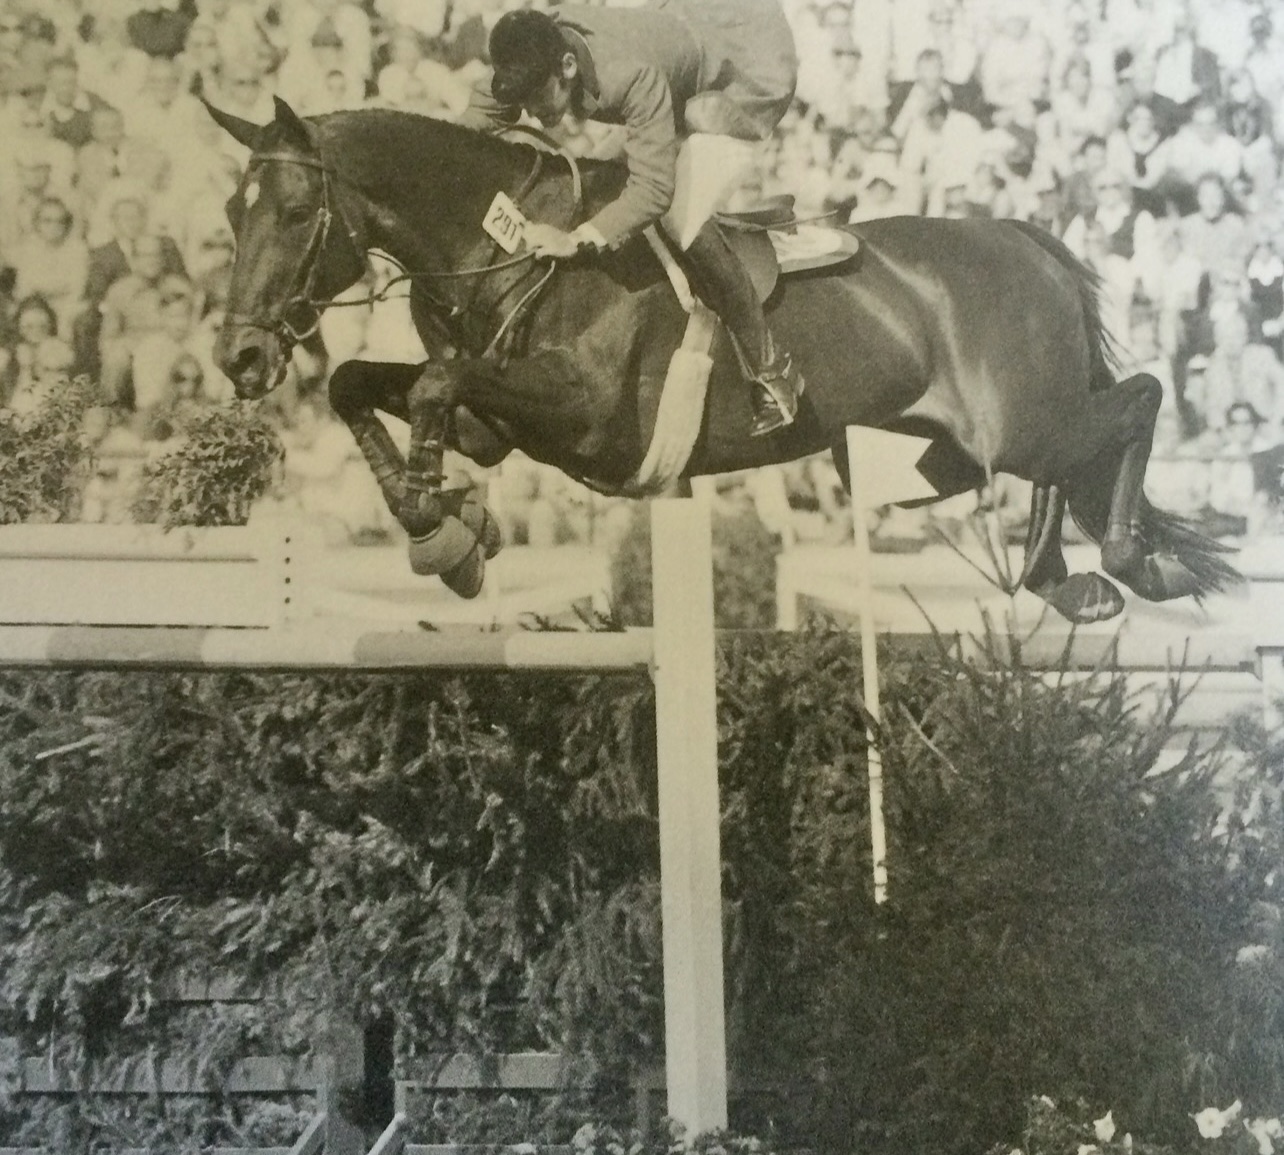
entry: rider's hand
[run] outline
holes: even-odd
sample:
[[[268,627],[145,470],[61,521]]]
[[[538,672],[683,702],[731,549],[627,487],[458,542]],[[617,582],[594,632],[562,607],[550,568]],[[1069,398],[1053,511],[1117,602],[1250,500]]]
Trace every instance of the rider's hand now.
[[[527,248],[539,257],[558,258],[574,257],[583,243],[579,237],[547,224],[528,221],[525,225],[523,235]]]

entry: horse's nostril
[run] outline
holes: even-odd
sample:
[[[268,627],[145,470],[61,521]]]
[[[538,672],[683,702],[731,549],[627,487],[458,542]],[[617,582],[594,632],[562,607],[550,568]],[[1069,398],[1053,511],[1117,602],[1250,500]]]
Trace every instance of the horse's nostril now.
[[[252,346],[248,346],[240,350],[233,359],[230,366],[230,373],[234,378],[262,369],[264,362],[262,350]]]

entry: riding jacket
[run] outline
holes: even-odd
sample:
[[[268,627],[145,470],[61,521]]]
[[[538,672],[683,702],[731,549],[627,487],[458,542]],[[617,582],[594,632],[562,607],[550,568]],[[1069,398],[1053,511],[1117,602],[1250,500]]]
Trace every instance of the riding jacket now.
[[[620,196],[593,217],[582,229],[613,246],[660,217],[672,203],[680,134],[697,131],[757,141],[768,137],[790,105],[798,75],[792,32],[776,0],[647,0],[643,7],[615,8],[562,5],[549,11],[561,28],[568,50],[575,54],[581,79],[573,112],[581,118],[625,126],[628,179]],[[496,130],[516,122],[522,109],[497,102],[490,93],[489,78],[477,86],[461,122],[475,128]]]

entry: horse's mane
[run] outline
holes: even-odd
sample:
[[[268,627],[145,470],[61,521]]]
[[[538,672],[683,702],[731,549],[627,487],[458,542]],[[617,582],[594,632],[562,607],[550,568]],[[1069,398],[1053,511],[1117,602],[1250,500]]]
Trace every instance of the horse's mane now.
[[[492,133],[424,114],[398,109],[369,108],[353,110],[342,110],[305,118],[318,129],[323,146],[337,146],[341,150],[334,160],[351,161],[364,168],[372,161],[381,165],[387,162],[388,137],[397,137],[399,149],[410,149],[402,157],[415,157],[417,144],[449,151],[464,150],[484,159],[509,160],[516,156],[534,154],[536,147],[526,142],[506,140]],[[585,158],[576,158],[582,174],[587,178],[604,171],[619,172],[619,162]]]

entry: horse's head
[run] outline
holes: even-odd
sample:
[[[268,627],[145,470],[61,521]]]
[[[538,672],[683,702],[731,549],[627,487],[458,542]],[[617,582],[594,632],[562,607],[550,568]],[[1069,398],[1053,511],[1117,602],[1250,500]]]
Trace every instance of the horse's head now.
[[[336,177],[322,156],[316,127],[303,120],[278,98],[274,122],[261,127],[206,105],[216,122],[253,153],[241,182],[226,208],[238,246],[224,322],[214,349],[215,360],[242,398],[260,398],[283,380],[293,346],[316,330],[322,304],[356,281],[365,270],[365,254],[342,216],[336,198]]]

